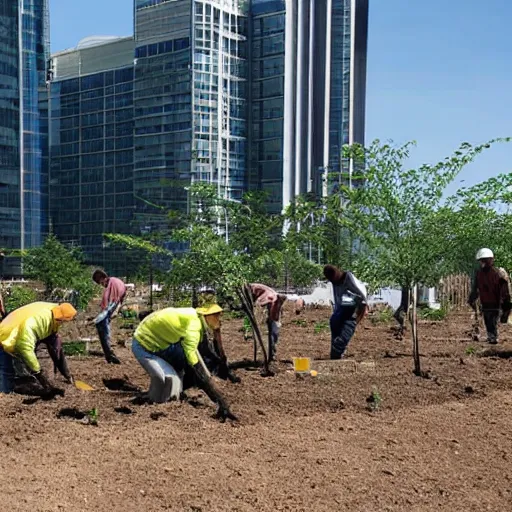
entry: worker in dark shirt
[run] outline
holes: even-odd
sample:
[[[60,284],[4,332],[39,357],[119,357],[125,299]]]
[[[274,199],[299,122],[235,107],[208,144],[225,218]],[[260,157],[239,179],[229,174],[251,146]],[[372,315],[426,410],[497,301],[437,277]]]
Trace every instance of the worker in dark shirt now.
[[[487,341],[491,344],[498,344],[498,324],[501,313],[507,318],[511,308],[510,301],[510,295],[506,273],[501,269],[494,267],[494,253],[489,249],[485,248],[478,251],[476,258],[480,265],[480,267],[476,273],[473,282],[472,290],[468,301],[471,307],[476,310],[476,300],[480,299],[482,313],[487,332]]]
[[[354,334],[357,325],[364,317],[367,311],[367,294],[365,286],[350,272],[341,270],[331,265],[324,266],[324,277],[333,284],[334,304],[334,312],[330,319],[331,335],[332,337],[330,358],[334,360],[342,358],[350,341]]]

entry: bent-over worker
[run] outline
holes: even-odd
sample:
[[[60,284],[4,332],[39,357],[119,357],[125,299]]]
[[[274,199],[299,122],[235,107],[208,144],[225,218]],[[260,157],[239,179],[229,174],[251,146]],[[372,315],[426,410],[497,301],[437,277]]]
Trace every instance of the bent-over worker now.
[[[343,356],[349,343],[355,332],[356,326],[363,319],[367,312],[366,293],[365,287],[351,272],[343,271],[332,265],[328,265],[324,267],[324,275],[327,280],[332,283],[334,296],[334,311],[330,321],[331,335],[332,337],[330,359],[341,359]]]
[[[3,392],[12,392],[14,388],[14,379],[13,356],[20,359],[43,388],[43,392],[48,396],[63,395],[63,391],[52,385],[42,369],[36,354],[36,350],[40,344],[46,345],[49,354],[54,364],[55,369],[59,370],[68,383],[72,383],[73,379],[69,370],[62,347],[62,341],[58,333],[63,322],[72,321],[78,313],[71,304],[67,303],[58,304],[42,302],[35,302],[22,307],[9,314],[0,324],[0,357],[2,361],[1,386]]]
[[[215,331],[220,327],[220,315],[223,311],[219,306],[215,305],[208,308],[169,308],[154,312],[142,320],[135,332],[132,347],[133,354],[151,378],[149,393],[149,399],[155,402],[160,403],[179,398],[183,388],[183,380],[187,366],[192,369],[198,385],[219,407],[217,414],[218,418],[237,420],[231,412],[227,403],[214,383],[199,353],[198,347],[202,340],[205,330],[209,327]]]

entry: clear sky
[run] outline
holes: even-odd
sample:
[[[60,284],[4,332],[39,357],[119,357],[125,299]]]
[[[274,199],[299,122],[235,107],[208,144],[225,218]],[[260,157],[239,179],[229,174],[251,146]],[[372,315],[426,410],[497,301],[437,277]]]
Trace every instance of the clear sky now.
[[[512,41],[510,25],[512,18],[512,0],[370,0],[367,108],[367,141],[391,139],[398,143],[416,139],[418,145],[411,160],[411,165],[437,161],[448,155],[462,142],[480,143],[492,138],[512,136]],[[133,0],[50,0],[52,51],[73,47],[81,38],[91,35],[130,35],[133,31]],[[495,174],[512,171],[512,143],[497,146],[483,155],[460,176],[465,185],[475,183]]]

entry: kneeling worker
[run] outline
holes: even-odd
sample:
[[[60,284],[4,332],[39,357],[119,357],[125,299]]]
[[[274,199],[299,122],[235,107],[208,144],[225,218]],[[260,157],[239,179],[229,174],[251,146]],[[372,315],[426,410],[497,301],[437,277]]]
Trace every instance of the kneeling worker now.
[[[78,313],[71,304],[67,303],[58,304],[41,302],[35,302],[22,307],[12,312],[0,323],[0,357],[2,361],[2,373],[0,377],[2,392],[12,392],[14,388],[14,380],[13,357],[19,358],[41,385],[46,396],[51,397],[65,393],[51,384],[42,369],[36,355],[36,349],[41,344],[45,344],[54,365],[69,383],[73,382],[62,348],[62,342],[58,332],[63,322],[72,321]]]
[[[227,403],[220,393],[213,381],[199,354],[198,348],[203,338],[204,331],[208,326],[214,330],[218,328],[220,315],[222,311],[218,305],[206,309],[180,308],[168,308],[153,313],[142,320],[135,332],[132,346],[132,350],[137,360],[150,376],[151,380],[149,395],[149,399],[158,403],[163,403],[173,398],[178,399],[181,393],[183,384],[183,378],[187,365],[192,368],[199,386],[219,407],[217,416],[222,419],[237,419],[231,412]]]

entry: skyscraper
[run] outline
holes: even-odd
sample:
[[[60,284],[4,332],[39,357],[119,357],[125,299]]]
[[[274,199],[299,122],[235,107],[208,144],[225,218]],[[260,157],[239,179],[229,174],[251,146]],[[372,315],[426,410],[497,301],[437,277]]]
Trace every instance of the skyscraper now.
[[[154,204],[170,209],[184,211],[187,207],[189,185],[195,181],[203,181],[213,184],[224,198],[240,199],[246,184],[246,145],[247,129],[246,100],[247,94],[246,29],[247,20],[241,9],[242,3],[238,0],[135,0],[135,31],[136,53],[135,78],[135,157],[134,180],[137,199],[136,215],[138,224],[145,229],[158,228],[165,218]]]
[[[52,216],[57,236],[83,246],[92,263],[121,264],[119,258],[106,257],[101,233],[114,232],[141,234],[167,227],[167,210],[187,211],[189,204],[189,186],[196,181],[209,182],[226,199],[239,200],[246,189],[261,189],[268,193],[268,207],[277,214],[299,194],[310,192],[321,194],[330,192],[322,180],[328,170],[345,180],[351,173],[350,162],[343,162],[340,150],[345,143],[364,142],[364,120],[368,0],[134,0],[134,37],[107,39],[88,38],[76,48],[52,56],[54,77],[51,89],[51,170]]]
[[[48,120],[46,87],[47,79],[47,62],[49,54],[48,33],[48,9],[47,0],[0,0],[0,248],[21,249],[40,244],[43,234],[47,231],[48,159]],[[12,266],[3,269],[6,274],[16,274],[19,270],[19,265],[13,259]]]
[[[134,38],[91,37],[83,40],[76,47],[53,55],[51,64],[54,77],[50,89],[51,135],[50,140],[51,168],[51,212],[54,233],[64,242],[81,246],[91,262],[108,265],[112,269],[125,267],[122,253],[117,253],[114,249],[105,251],[103,233],[131,233],[134,208],[134,187],[133,178],[134,156]]]
[[[344,144],[364,143],[368,9],[368,0],[253,0],[251,14],[251,90],[250,179],[252,187],[261,187],[269,193],[269,207],[277,213],[297,195],[309,192],[324,194],[330,192],[323,182],[324,173],[339,173],[339,181],[351,176],[351,162],[344,162],[341,153]]]

